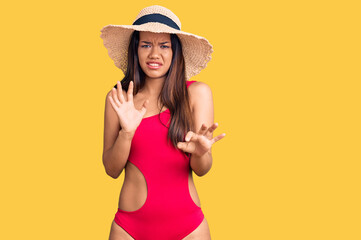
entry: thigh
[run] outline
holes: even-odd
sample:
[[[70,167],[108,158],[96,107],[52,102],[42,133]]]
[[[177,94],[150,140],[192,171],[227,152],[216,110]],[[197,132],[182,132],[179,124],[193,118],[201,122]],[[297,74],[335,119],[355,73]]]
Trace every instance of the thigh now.
[[[204,218],[201,224],[192,232],[189,235],[182,239],[183,240],[211,240],[210,232],[208,223],[206,219],[207,218]]]
[[[130,235],[113,220],[111,227],[109,238],[109,240],[135,240]]]

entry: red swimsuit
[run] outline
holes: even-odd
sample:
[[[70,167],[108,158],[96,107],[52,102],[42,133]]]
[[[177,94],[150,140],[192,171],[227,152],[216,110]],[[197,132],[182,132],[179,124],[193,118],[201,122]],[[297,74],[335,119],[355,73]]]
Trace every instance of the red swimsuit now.
[[[147,184],[147,198],[143,206],[134,211],[125,211],[118,208],[114,221],[133,237],[136,240],[180,240],[187,236],[199,226],[204,218],[201,208],[195,204],[190,195],[188,184],[188,175],[191,170],[190,165],[190,158],[186,156],[184,152],[174,147],[171,143],[167,141],[167,136],[170,117],[170,111],[167,109],[159,114],[144,118],[138,127],[132,140],[130,152],[128,160],[138,168],[144,176]],[[187,87],[192,83],[196,81],[187,81]]]

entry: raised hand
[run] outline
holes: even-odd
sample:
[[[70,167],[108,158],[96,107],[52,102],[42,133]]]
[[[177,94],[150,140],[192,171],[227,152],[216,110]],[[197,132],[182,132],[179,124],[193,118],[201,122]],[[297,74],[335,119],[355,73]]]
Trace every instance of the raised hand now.
[[[200,157],[209,151],[214,143],[222,139],[225,135],[225,133],[219,135],[213,138],[212,137],[212,132],[218,127],[218,123],[214,123],[208,129],[205,124],[203,124],[197,134],[189,130],[187,134],[186,133],[185,141],[187,142],[178,142],[177,145],[178,148],[184,151]]]
[[[139,111],[135,108],[133,100],[133,81],[130,82],[129,87],[127,93],[127,99],[124,98],[122,91],[122,87],[119,81],[117,81],[117,89],[113,88],[112,93],[109,97],[110,102],[113,108],[117,114],[119,118],[119,120],[121,127],[124,132],[134,133],[142,120],[145,113],[146,113],[146,109],[149,102],[147,99],[143,104],[142,108]]]

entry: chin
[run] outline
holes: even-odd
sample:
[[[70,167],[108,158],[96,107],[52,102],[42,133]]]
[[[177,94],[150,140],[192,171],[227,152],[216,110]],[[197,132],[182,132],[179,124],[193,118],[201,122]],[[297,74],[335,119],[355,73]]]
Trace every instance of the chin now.
[[[166,73],[157,73],[159,74],[151,73],[146,73],[148,72],[145,73],[147,77],[152,78],[159,78],[166,77]]]

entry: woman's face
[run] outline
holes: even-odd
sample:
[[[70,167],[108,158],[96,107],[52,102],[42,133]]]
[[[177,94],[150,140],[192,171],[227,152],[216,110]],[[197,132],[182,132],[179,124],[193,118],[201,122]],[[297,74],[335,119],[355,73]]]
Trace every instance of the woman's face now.
[[[173,53],[172,54],[171,41],[170,34],[166,33],[159,33],[145,32],[141,31],[139,37],[140,37],[139,41],[138,52],[139,62],[142,69],[146,75],[150,78],[156,78],[165,77],[170,67]]]

